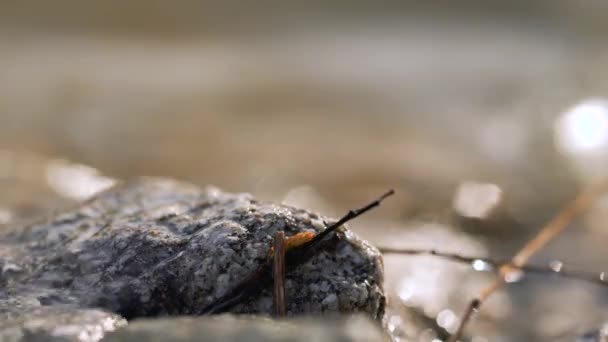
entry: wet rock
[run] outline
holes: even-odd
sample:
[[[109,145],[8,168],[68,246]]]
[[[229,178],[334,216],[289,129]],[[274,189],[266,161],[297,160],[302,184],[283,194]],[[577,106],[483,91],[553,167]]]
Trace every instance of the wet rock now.
[[[147,319],[134,321],[127,328],[118,330],[108,335],[104,341],[115,342],[140,341],[161,342],[216,341],[239,342],[279,341],[302,342],[315,340],[319,342],[342,341],[346,342],[351,341],[382,341],[386,339],[376,324],[365,317],[360,316],[325,319],[296,319],[285,321],[276,321],[271,319],[258,317],[238,317],[230,315],[222,315],[209,317],[188,317],[154,320]]]
[[[32,320],[50,317],[47,310],[61,310],[63,319],[73,325],[105,327],[104,323],[110,318],[117,322],[123,317],[127,319],[171,315],[196,315],[214,300],[224,294],[258,267],[266,258],[274,233],[282,229],[289,236],[302,231],[321,231],[329,219],[292,207],[260,202],[245,194],[227,194],[213,188],[203,190],[191,185],[164,179],[139,179],[113,188],[76,207],[33,225],[12,231],[0,237],[0,262],[2,269],[0,276],[0,325],[26,327]],[[345,229],[338,233],[339,239],[327,250],[322,251],[287,275],[286,288],[288,315],[340,312],[361,312],[376,320],[383,318],[385,300],[382,284],[382,261],[378,250]],[[232,313],[272,313],[272,290],[267,289],[235,306]],[[94,308],[99,316],[82,315]],[[50,332],[51,327],[41,324],[39,330]]]

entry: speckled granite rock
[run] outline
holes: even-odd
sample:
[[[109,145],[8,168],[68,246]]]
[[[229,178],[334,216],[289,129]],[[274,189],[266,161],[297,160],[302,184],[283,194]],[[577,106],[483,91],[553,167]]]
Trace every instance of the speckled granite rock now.
[[[212,188],[203,190],[191,185],[164,179],[140,179],[111,189],[73,209],[59,214],[45,221],[0,236],[0,285],[0,324],[31,321],[42,310],[61,308],[64,315],[71,312],[78,316],[84,309],[95,308],[105,310],[107,316],[99,315],[100,323],[116,313],[127,319],[163,315],[195,315],[255,269],[266,257],[274,232],[284,230],[288,236],[306,230],[323,230],[324,218],[306,211],[285,206],[260,202],[245,194],[227,194]],[[382,286],[382,258],[377,250],[345,229],[339,233],[340,239],[331,250],[323,251],[292,272],[288,272],[286,287],[289,314],[337,312],[363,312],[377,320],[383,316],[385,299]],[[266,289],[259,295],[233,308],[234,313],[270,313],[272,308],[271,289]]]

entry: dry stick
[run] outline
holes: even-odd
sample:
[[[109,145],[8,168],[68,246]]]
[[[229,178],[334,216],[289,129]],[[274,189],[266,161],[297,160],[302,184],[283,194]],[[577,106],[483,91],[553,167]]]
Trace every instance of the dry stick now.
[[[313,248],[321,243],[329,234],[333,233],[336,229],[353,219],[380,205],[383,200],[391,196],[395,193],[394,189],[390,189],[372,202],[363,207],[358,209],[350,210],[347,214],[337,221],[318,234],[311,240],[301,246],[301,249],[309,249]]]
[[[432,249],[406,249],[383,247],[378,247],[379,251],[384,254],[413,255],[426,255],[446,259],[454,262],[466,264],[472,264],[478,261],[488,264],[492,268],[483,271],[489,271],[496,270],[505,265],[510,265],[517,270],[527,273],[532,273],[552,275],[580,280],[608,287],[608,279],[603,278],[602,273],[596,273],[572,270],[574,271],[563,270],[565,268],[555,269],[550,266],[530,265],[523,265],[520,267],[513,266],[511,260],[502,260],[476,256],[464,256],[459,254],[442,252]]]
[[[513,257],[510,263],[501,266],[497,279],[480,293],[479,297],[471,301],[464,313],[457,330],[450,338],[447,342],[456,342],[461,336],[466,325],[470,319],[473,312],[477,310],[489,296],[501,287],[505,282],[505,277],[515,270],[521,269],[531,257],[545,246],[549,242],[557,236],[578,216],[585,211],[590,208],[597,199],[608,190],[608,182],[603,182],[590,187],[583,191],[551,221]]]
[[[332,224],[309,241],[292,249],[285,251],[285,264],[292,270],[299,265],[307,261],[317,252],[322,248],[329,238],[339,227],[372,209],[379,206],[383,200],[396,193],[391,189],[372,202],[359,209],[351,210],[343,217],[336,222]],[[272,275],[271,270],[272,266],[271,262],[266,261],[259,266],[258,269],[248,275],[225,294],[200,310],[200,314],[216,314],[224,312],[260,290],[265,286],[267,281]]]
[[[275,315],[277,317],[284,317],[286,314],[285,282],[285,234],[283,231],[279,231],[275,234],[274,245],[273,270],[274,278],[274,293]]]

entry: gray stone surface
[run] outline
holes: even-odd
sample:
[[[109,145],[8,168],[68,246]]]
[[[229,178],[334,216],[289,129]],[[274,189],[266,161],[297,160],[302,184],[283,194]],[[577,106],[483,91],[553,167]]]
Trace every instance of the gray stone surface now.
[[[16,329],[25,332],[53,331],[43,316],[103,332],[123,323],[120,317],[131,318],[171,315],[196,315],[206,306],[225,293],[256,268],[266,258],[274,232],[284,230],[288,236],[303,231],[320,231],[329,219],[292,207],[260,202],[245,194],[226,194],[213,187],[203,190],[191,185],[169,180],[145,178],[119,185],[74,208],[32,225],[11,231],[0,237],[0,326],[4,327],[2,334]],[[344,228],[339,234],[340,239],[331,248],[320,253],[288,274],[286,282],[289,315],[340,312],[347,313],[362,312],[376,321],[383,317],[385,300],[383,291],[382,258],[376,249]],[[234,313],[272,313],[271,288],[267,289],[233,308]],[[29,329],[33,320],[42,321],[34,330]],[[62,314],[51,314],[57,309]]]
[[[174,341],[179,342],[202,341],[251,342],[269,341],[302,342],[314,341],[319,342],[351,341],[372,342],[380,342],[386,339],[377,325],[364,316],[360,316],[324,319],[297,319],[285,321],[276,321],[268,318],[256,317],[238,317],[231,315],[219,315],[221,316],[176,318],[157,320],[144,319],[133,322],[128,327],[109,334],[104,341],[117,342],[139,341],[160,342]]]

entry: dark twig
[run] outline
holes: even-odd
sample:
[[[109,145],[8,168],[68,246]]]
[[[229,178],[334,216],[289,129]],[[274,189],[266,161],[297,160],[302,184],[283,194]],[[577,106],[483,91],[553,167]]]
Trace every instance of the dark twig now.
[[[469,303],[463,314],[462,318],[462,322],[468,322],[471,318],[474,313],[478,311],[481,304],[481,302],[477,297],[471,301]],[[460,324],[457,329],[455,333],[449,338],[448,342],[457,342],[460,337],[463,333],[464,329],[466,325]]]
[[[361,208],[349,211],[346,215],[307,242],[291,249],[285,251],[285,264],[287,269],[291,271],[296,267],[308,260],[326,245],[337,228],[357,217],[378,206],[386,198],[394,194],[394,190],[389,190],[377,199]],[[213,314],[225,312],[235,305],[241,302],[250,296],[260,291],[267,285],[272,278],[272,260],[265,260],[257,269],[234,287],[223,296],[215,300],[201,311],[202,314]]]
[[[351,210],[344,216],[339,220],[328,227],[323,231],[315,236],[312,240],[301,246],[302,249],[307,249],[319,244],[322,241],[330,234],[334,232],[335,230],[349,221],[354,219],[372,209],[379,206],[383,200],[395,193],[393,189],[391,189],[379,197],[379,198],[365,206],[359,209]]]
[[[285,234],[282,230],[275,234],[274,245],[273,271],[274,277],[274,293],[275,315],[277,317],[284,317],[286,314],[285,280]]]
[[[510,265],[515,269],[528,273],[532,273],[550,275],[556,275],[562,277],[575,279],[597,284],[603,286],[608,286],[608,277],[603,273],[596,273],[572,270],[573,271],[566,270],[562,267],[556,269],[550,266],[530,265],[525,265],[518,267],[512,265],[512,260],[499,260],[486,257],[464,256],[459,254],[442,252],[431,249],[406,249],[379,247],[379,251],[385,254],[416,255],[424,255],[433,256],[455,262],[472,265],[474,263],[479,261],[488,265],[489,269],[483,269],[483,271],[497,271],[503,266]]]

